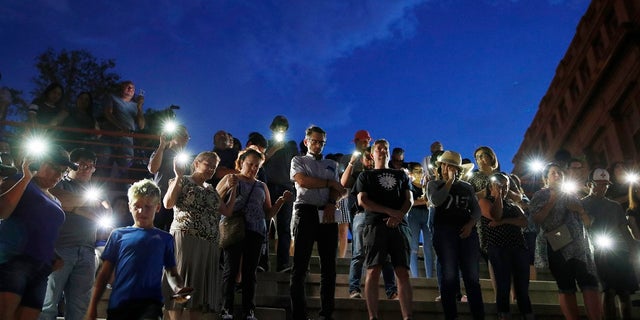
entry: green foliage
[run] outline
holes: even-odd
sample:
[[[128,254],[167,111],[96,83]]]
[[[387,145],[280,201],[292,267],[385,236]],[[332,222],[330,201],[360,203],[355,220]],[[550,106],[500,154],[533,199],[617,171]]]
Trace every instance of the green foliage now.
[[[103,60],[99,60],[86,50],[74,50],[68,51],[63,49],[59,53],[50,48],[36,57],[36,67],[39,73],[33,80],[36,85],[35,89],[32,93],[35,97],[39,96],[49,84],[56,82],[61,84],[64,88],[65,93],[63,99],[64,103],[75,102],[76,97],[80,92],[87,91],[91,92],[95,101],[107,94],[114,92],[121,76],[111,71],[115,66],[115,60],[111,59]]]

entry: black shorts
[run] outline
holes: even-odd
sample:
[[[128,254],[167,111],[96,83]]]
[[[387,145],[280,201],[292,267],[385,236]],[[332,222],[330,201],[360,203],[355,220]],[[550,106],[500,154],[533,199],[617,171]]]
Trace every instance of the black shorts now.
[[[392,265],[395,267],[401,266],[409,268],[410,264],[410,230],[407,226],[402,224],[395,228],[390,228],[383,224],[365,224],[363,231],[363,250],[365,257],[364,265],[368,268],[378,265],[384,264],[390,256]]]
[[[590,289],[597,290],[599,286],[597,276],[594,274],[588,272],[586,263],[576,259],[571,259],[566,261],[562,255],[561,250],[554,252],[547,243],[548,248],[547,248],[549,263],[549,269],[556,281],[560,293],[574,293],[577,291],[576,282],[582,291]]]
[[[107,311],[107,320],[158,320],[162,319],[163,313],[162,309],[163,307],[163,303],[153,299],[139,299],[137,300],[132,300],[121,303],[117,308],[109,309]]]

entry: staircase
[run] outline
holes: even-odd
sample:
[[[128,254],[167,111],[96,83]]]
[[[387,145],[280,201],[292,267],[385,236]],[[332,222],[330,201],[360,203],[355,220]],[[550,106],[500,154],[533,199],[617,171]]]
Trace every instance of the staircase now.
[[[289,281],[290,273],[266,272],[259,272],[257,278],[258,282],[256,301],[256,317],[261,320],[290,320]],[[337,258],[336,296],[334,318],[338,320],[367,320],[368,316],[365,299],[349,299],[348,284],[349,258]],[[537,280],[530,281],[530,296],[537,319],[564,319],[558,304],[557,287],[552,277],[547,270],[538,270]],[[412,278],[411,282],[413,290],[413,319],[445,319],[440,302],[433,301],[439,294],[436,278]],[[320,266],[318,256],[312,256],[306,286],[308,313],[312,318],[316,318],[320,307],[319,289],[320,285]],[[493,318],[496,313],[494,294],[485,262],[481,262],[481,284],[487,320]],[[384,292],[383,281],[380,280],[379,295],[380,299],[379,310],[379,320],[396,320],[401,319],[400,307],[397,300],[388,300]],[[460,319],[471,319],[467,304],[461,302],[457,304]],[[106,305],[108,298],[107,291],[99,309],[99,317],[106,317]],[[580,293],[577,296],[583,318],[587,319]],[[511,308],[514,319],[518,319],[519,315],[517,305],[512,304]],[[634,306],[633,313],[633,319],[640,319],[640,308]],[[236,319],[240,317],[240,295],[234,300],[237,302]],[[203,319],[208,320],[218,319],[217,315],[209,314]],[[275,266],[275,256],[271,255],[271,265]],[[640,299],[640,294],[636,294],[631,300]],[[419,263],[421,267],[420,274],[424,274],[423,264]]]

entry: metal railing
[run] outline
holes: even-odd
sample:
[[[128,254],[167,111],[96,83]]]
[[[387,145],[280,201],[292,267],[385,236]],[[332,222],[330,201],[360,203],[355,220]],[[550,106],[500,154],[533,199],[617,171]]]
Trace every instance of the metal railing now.
[[[80,147],[89,149],[95,152],[98,157],[94,179],[107,185],[112,189],[125,190],[127,185],[140,179],[151,176],[147,169],[148,160],[151,154],[157,147],[159,136],[151,134],[74,128],[61,126],[35,125],[26,122],[0,121],[0,140],[10,143],[12,156],[17,167],[22,159],[24,141],[31,137],[41,138],[51,143],[59,144],[69,151]],[[127,155],[106,153],[110,148],[125,147],[131,147],[104,141],[104,137],[128,137],[133,138],[133,157]],[[105,163],[106,159],[112,160],[119,159],[129,159],[133,164],[129,167],[117,167],[122,176],[114,176],[110,174],[114,169],[115,162]]]

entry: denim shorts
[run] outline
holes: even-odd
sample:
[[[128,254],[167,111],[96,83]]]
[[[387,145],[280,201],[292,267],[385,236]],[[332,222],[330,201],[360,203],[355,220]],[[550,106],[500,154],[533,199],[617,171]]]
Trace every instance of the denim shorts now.
[[[22,255],[15,257],[4,263],[0,264],[0,292],[10,292],[21,296],[20,306],[41,310],[42,308],[46,291],[48,276],[51,272],[51,265],[34,259],[27,256]]]

